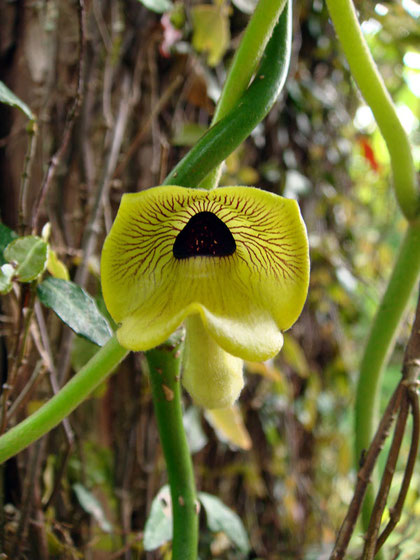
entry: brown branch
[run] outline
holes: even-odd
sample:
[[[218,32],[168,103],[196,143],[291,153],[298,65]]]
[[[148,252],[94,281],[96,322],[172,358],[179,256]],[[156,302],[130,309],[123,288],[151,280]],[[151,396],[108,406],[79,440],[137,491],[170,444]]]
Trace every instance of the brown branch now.
[[[68,145],[76,118],[79,112],[83,96],[84,82],[85,46],[85,9],[84,0],[78,0],[79,49],[77,77],[77,87],[72,107],[67,116],[61,141],[59,148],[51,158],[40,189],[36,197],[34,204],[34,211],[32,221],[32,231],[36,234],[40,212],[56,172],[57,168],[63,157]]]
[[[346,516],[339,531],[335,545],[329,560],[341,560],[344,556],[351,538],[362,504],[377,458],[389,433],[400,405],[403,393],[402,385],[398,385],[388,404],[371,445],[364,458],[363,463],[358,473],[357,481],[353,497]]]
[[[28,124],[27,128],[28,140],[28,144],[24,162],[24,166],[21,178],[21,183],[19,192],[18,215],[18,230],[20,235],[25,235],[28,225],[27,202],[28,189],[31,175],[32,165],[35,157],[38,129],[37,120],[31,120]]]
[[[100,225],[104,200],[108,194],[112,179],[112,175],[117,163],[126,128],[131,107],[130,99],[132,82],[128,73],[125,73],[122,79],[122,92],[117,115],[113,130],[112,140],[107,159],[105,163],[103,177],[95,195],[95,198],[89,222],[86,228],[82,243],[83,258],[75,277],[75,282],[82,286],[86,283],[88,271],[88,263],[90,258],[94,253],[98,236],[101,230]]]
[[[377,540],[383,514],[385,508],[391,485],[404,434],[409,408],[405,392],[404,392],[391,446],[382,478],[381,483],[374,505],[365,539],[365,543],[362,555],[362,560],[373,560],[375,553]]]
[[[374,438],[365,457],[358,474],[358,478],[352,501],[349,506],[347,514],[339,531],[335,545],[329,560],[339,560],[343,559],[355,527],[370,477],[384,442],[388,435],[396,414],[399,410],[399,415],[381,484],[375,503],[362,557],[365,560],[372,559],[379,550],[398,523],[415,465],[419,445],[420,429],[420,416],[417,390],[420,371],[420,293],[414,323],[406,349],[403,365],[403,376],[390,400]],[[390,509],[390,521],[378,538],[381,518],[386,503],[405,429],[409,408],[413,417],[413,426],[410,450],[400,491],[394,507]]]
[[[390,520],[378,539],[375,550],[375,555],[383,545],[399,521],[401,516],[402,510],[408,491],[414,469],[416,462],[419,445],[420,425],[420,417],[418,396],[415,391],[409,390],[409,396],[413,420],[413,425],[411,443],[409,455],[400,491],[396,502],[394,506],[390,508]]]

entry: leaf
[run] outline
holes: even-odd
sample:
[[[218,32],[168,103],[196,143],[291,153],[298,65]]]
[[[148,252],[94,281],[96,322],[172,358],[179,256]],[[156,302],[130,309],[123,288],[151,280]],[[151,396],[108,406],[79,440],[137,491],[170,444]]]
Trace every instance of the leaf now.
[[[35,120],[35,116],[25,102],[21,100],[0,80],[0,102],[4,103],[10,106],[19,108],[30,120]]]
[[[199,408],[195,406],[190,406],[183,415],[183,422],[189,448],[191,453],[195,453],[199,451],[208,443],[208,439],[203,429],[201,422],[201,414]]]
[[[57,256],[54,250],[50,249],[49,254],[47,265],[47,269],[50,274],[55,277],[60,279],[69,280],[69,274],[68,270],[66,266]]]
[[[8,245],[4,251],[4,257],[11,263],[15,263],[15,273],[19,281],[24,282],[31,282],[43,273],[46,267],[48,256],[48,244],[38,236],[26,236],[17,238]]]
[[[273,361],[261,362],[246,362],[247,373],[253,374],[260,375],[269,379],[275,382],[283,382],[283,376],[280,370],[274,365]]]
[[[76,336],[73,341],[71,353],[71,363],[74,371],[79,371],[99,350],[97,344],[93,343],[85,338],[80,336]]]
[[[183,124],[177,128],[174,135],[172,139],[172,144],[175,146],[193,146],[198,140],[206,131],[208,128],[198,123],[187,123],[189,122]]]
[[[146,8],[157,13],[163,13],[169,11],[173,9],[173,3],[169,0],[139,0]]]
[[[199,52],[203,52],[207,53],[207,61],[210,66],[216,66],[222,58],[229,45],[230,37],[228,10],[224,4],[220,6],[214,5],[203,5],[194,6],[191,10],[193,29],[192,46]]]
[[[237,8],[244,13],[248,14],[252,14],[255,9],[258,2],[258,0],[232,0],[232,2],[236,8]]]
[[[4,250],[12,241],[18,237],[18,236],[13,230],[6,226],[2,223],[0,223],[0,266],[8,262],[4,258],[3,254]]]
[[[220,499],[212,495],[203,492],[199,492],[198,497],[206,512],[207,522],[208,528],[213,532],[223,531],[242,553],[247,554],[250,549],[250,545],[249,540],[242,522],[238,515],[224,504]]]
[[[42,303],[53,310],[73,331],[100,346],[104,345],[112,335],[112,331],[107,321],[99,311],[94,299],[89,295],[79,286],[73,282],[55,278],[47,278],[37,288],[39,298]]]
[[[284,334],[284,344],[282,349],[282,353],[283,357],[288,364],[293,368],[300,377],[305,378],[309,376],[310,372],[310,368],[303,351],[301,347],[296,340],[289,334]]]
[[[172,525],[171,500],[169,486],[165,485],[159,492],[152,502],[151,510],[145,525],[144,534],[144,549],[147,551],[153,550],[161,546],[172,539],[173,535]]]
[[[15,274],[15,269],[11,264],[5,263],[7,264],[2,265],[0,269],[0,294],[6,294],[11,291],[12,287],[12,281]]]
[[[93,494],[81,484],[75,483],[72,487],[83,510],[92,515],[97,522],[101,529],[105,532],[112,532],[112,526],[106,517],[101,504]]]
[[[251,439],[244,423],[241,411],[235,404],[232,407],[212,410],[206,410],[205,414],[206,418],[210,424],[216,431],[218,436],[222,441],[226,441],[236,447],[246,450],[250,449],[252,445]]]

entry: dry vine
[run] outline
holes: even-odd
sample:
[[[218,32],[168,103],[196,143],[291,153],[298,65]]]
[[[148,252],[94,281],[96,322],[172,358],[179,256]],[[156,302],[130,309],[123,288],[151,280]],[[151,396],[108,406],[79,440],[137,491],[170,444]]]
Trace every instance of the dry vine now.
[[[330,560],[340,560],[344,557],[354,529],[372,473],[383,445],[390,433],[393,424],[396,418],[393,438],[383,474],[379,490],[377,494],[372,512],[369,526],[365,536],[365,542],[361,560],[372,560],[383,545],[399,521],[414,469],[419,444],[420,428],[420,422],[419,403],[417,391],[419,385],[420,367],[420,296],[419,298],[414,323],[405,353],[402,372],[402,378],[389,402],[370,447],[364,457],[358,474],[356,488],[346,516],[340,529]],[[413,424],[410,449],[399,494],[395,504],[389,508],[390,520],[380,534],[381,521],[386,504],[400,451],[408,416],[411,411]]]

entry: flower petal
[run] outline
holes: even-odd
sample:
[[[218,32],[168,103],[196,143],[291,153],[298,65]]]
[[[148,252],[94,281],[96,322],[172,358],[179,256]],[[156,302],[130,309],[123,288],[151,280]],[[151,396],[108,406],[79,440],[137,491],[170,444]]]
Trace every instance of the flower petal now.
[[[220,348],[214,340],[206,331],[199,315],[192,315],[186,319],[186,336],[183,360],[183,372],[182,377],[183,385],[190,394],[196,404],[208,409],[216,409],[230,407],[238,398],[243,386],[243,361]]]
[[[105,301],[113,319],[121,324],[117,337],[122,345],[133,350],[146,350],[164,341],[187,316],[199,312],[207,329],[221,347],[229,353],[247,360],[264,360],[276,354],[282,346],[282,330],[289,328],[298,317],[306,298],[309,276],[308,242],[305,228],[296,202],[250,187],[227,187],[206,191],[176,187],[157,187],[140,193],[124,195],[114,224],[105,242],[102,255],[102,284]]]

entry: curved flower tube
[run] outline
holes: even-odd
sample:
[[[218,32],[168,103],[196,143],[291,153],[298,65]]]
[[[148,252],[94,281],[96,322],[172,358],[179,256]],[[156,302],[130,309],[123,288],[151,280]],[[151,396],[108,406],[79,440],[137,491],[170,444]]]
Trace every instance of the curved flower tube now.
[[[261,361],[275,356],[283,345],[282,331],[288,329],[297,319],[305,302],[309,279],[309,263],[307,234],[297,203],[255,188],[245,187],[224,187],[209,191],[172,186],[165,186],[123,196],[118,214],[103,247],[101,266],[103,295],[110,314],[119,325],[117,336],[121,345],[131,350],[146,351],[160,344],[186,320],[183,383],[197,403],[207,408],[221,408],[232,405],[242,389],[242,360]]]

